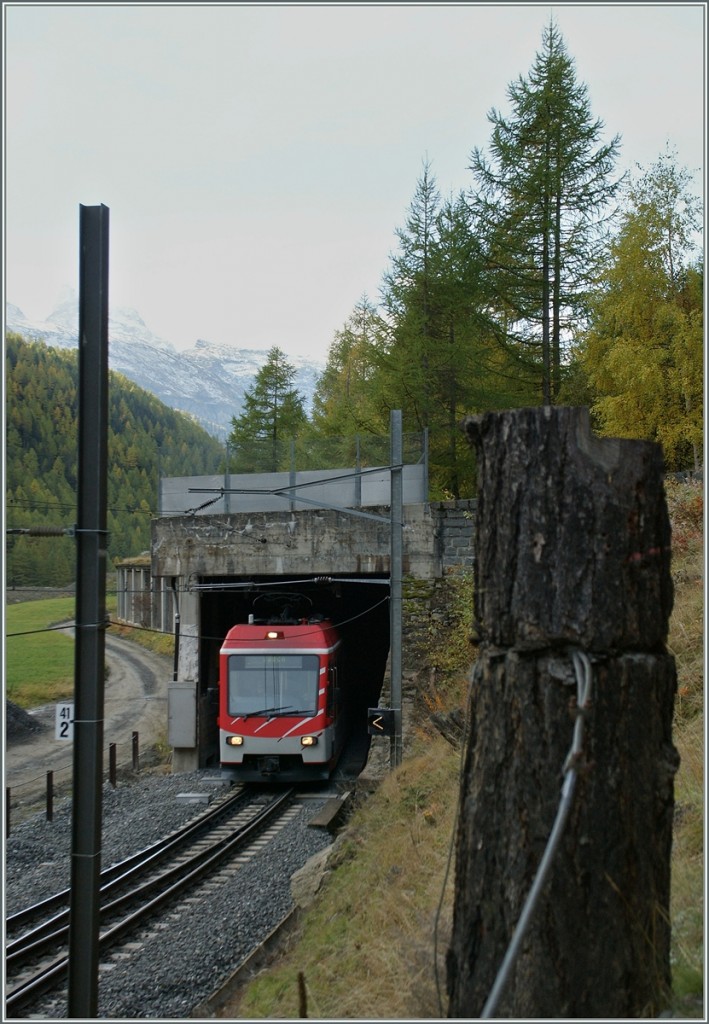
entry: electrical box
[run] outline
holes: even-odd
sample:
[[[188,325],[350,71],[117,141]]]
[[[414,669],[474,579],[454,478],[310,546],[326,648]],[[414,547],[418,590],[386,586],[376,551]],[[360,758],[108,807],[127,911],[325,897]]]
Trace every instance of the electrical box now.
[[[196,748],[197,726],[197,717],[196,682],[174,682],[169,684],[168,691],[168,744],[174,748]]]

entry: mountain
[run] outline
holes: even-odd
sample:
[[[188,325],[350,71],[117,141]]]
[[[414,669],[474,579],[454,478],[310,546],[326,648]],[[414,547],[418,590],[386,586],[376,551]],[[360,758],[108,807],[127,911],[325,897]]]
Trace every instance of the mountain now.
[[[223,440],[230,431],[232,417],[241,413],[245,394],[253,385],[256,375],[266,362],[267,352],[261,350],[239,349],[199,339],[191,349],[180,352],[169,342],[154,334],[135,310],[123,307],[109,311],[109,366],[160,399],[165,405],[190,414],[213,436]],[[75,349],[78,345],[78,295],[66,288],[46,322],[29,321],[17,306],[6,302],[6,330],[15,332],[28,339],[44,341],[50,347]],[[304,398],[306,411],[310,412],[315,385],[325,365],[312,360],[285,355],[295,370],[295,386]]]

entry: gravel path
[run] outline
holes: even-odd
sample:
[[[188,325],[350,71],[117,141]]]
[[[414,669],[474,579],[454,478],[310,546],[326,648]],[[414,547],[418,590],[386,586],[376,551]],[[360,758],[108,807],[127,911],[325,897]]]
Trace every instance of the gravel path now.
[[[106,641],[106,663],[110,671],[105,692],[104,725],[104,759],[107,773],[109,744],[116,743],[118,765],[132,764],[132,733],[138,732],[141,764],[155,763],[154,748],[167,736],[167,690],[172,671],[170,659],[146,650],[136,644],[121,638],[109,637]],[[53,771],[55,793],[60,796],[70,793],[73,761],[73,743],[55,740],[56,704],[49,704],[26,713],[6,698],[5,705],[5,735],[4,784],[11,792],[11,830],[24,817],[45,806],[46,772]]]
[[[99,976],[99,1017],[103,1019],[188,1019],[193,1009],[206,1000],[293,907],[289,877],[314,854],[330,844],[333,838],[325,830],[309,827],[308,822],[324,803],[324,796],[307,800],[300,814],[261,852],[230,875],[224,883],[198,902],[183,903],[169,916],[170,927],[157,929],[141,939],[142,946],[127,961],[117,957]],[[221,793],[223,785],[213,771],[174,775],[144,772],[114,789],[106,784],[103,795],[102,867],[106,867],[151,844],[205,810],[203,806],[178,800],[178,793]],[[7,839],[5,865],[6,913],[11,913],[70,884],[71,817],[69,800],[57,805],[52,823],[39,813],[18,824]],[[66,995],[45,1000],[40,1015],[53,1020],[67,1017]]]

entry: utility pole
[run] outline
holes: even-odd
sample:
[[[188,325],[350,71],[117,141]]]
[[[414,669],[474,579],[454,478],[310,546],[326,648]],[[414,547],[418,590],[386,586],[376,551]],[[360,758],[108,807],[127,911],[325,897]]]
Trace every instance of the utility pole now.
[[[75,623],[75,698],[70,919],[69,935],[68,1018],[94,1018],[98,1016],[98,957],[104,703],[104,671],[106,614],[105,593],[107,536],[108,336],[108,297],[109,209],[103,205],[95,207],[80,206],[79,384],[78,446],[77,583]]]

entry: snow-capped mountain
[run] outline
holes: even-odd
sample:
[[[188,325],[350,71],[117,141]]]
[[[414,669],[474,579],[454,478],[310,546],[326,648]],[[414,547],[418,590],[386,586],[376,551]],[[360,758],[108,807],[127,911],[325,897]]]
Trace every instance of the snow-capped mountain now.
[[[256,375],[266,362],[267,352],[260,350],[238,349],[199,339],[190,350],[179,351],[169,342],[154,334],[134,309],[118,308],[109,311],[109,366],[152,394],[170,407],[190,414],[213,436],[222,439],[230,432],[232,417],[242,412],[245,392],[252,387]],[[75,292],[66,289],[47,321],[29,321],[18,307],[10,303],[6,303],[6,329],[59,348],[75,348],[78,344],[78,298]],[[286,353],[286,358],[296,371],[294,384],[305,400],[306,409],[310,411],[315,384],[325,365]]]

